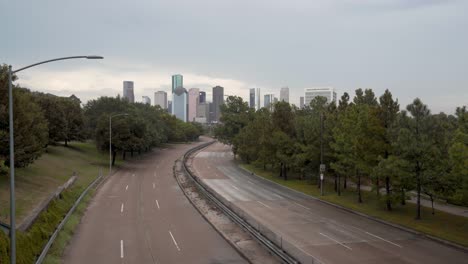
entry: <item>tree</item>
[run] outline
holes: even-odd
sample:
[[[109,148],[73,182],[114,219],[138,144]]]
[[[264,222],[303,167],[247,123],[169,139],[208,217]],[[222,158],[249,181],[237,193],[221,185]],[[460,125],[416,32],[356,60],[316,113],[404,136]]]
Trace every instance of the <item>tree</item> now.
[[[449,199],[453,203],[468,206],[468,112],[465,106],[456,108],[457,123],[457,127],[454,133],[449,150],[449,158],[451,170],[451,177],[456,182],[458,187]]]
[[[399,107],[398,100],[394,101],[391,94],[388,89],[387,89],[383,95],[379,99],[380,105],[379,103],[378,114],[379,118],[384,129],[383,138],[383,160],[388,159],[392,152],[392,143],[395,139],[395,130],[397,115],[399,111]],[[390,169],[383,169],[380,174],[376,174],[377,176],[379,175],[385,179],[386,198],[386,204],[387,210],[392,211],[391,203],[392,201],[391,197],[392,197],[390,188],[391,184],[391,179],[392,175],[387,173],[394,173],[394,170]],[[381,161],[383,165],[387,162]]]

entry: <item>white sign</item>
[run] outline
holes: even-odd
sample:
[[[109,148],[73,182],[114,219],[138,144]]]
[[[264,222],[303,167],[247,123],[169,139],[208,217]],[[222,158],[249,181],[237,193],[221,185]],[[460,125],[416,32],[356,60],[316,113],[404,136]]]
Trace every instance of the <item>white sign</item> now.
[[[320,180],[323,180],[324,178],[324,176],[322,172],[320,175]]]

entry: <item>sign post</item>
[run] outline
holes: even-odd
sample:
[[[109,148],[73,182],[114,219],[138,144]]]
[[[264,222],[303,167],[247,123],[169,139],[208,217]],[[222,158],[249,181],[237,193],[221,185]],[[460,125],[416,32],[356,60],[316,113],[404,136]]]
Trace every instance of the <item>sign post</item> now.
[[[323,187],[324,173],[326,169],[326,168],[325,164],[320,164],[320,186],[321,196],[323,196]]]

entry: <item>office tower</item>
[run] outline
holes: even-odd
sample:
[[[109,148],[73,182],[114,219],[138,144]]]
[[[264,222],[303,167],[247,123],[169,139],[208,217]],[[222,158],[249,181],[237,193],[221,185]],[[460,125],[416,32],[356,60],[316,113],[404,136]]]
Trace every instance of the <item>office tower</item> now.
[[[257,88],[257,96],[256,94],[257,98],[256,97],[257,101],[257,105],[256,103],[257,109],[258,111],[261,107],[260,102],[260,95],[261,97],[260,92],[260,88]]]
[[[197,107],[197,115],[195,119],[196,122],[201,123],[208,123],[209,117],[209,104],[206,102],[202,103],[200,103]]]
[[[154,96],[154,100],[155,106],[159,106],[158,105],[163,109],[168,109],[167,98],[167,93],[163,91],[157,91],[159,92],[155,92]]]
[[[199,94],[199,103],[206,103],[206,92],[202,91],[200,91]]]
[[[251,88],[249,91],[249,107],[255,109],[255,88]]]
[[[142,96],[142,101],[144,104],[148,104],[151,105],[151,99],[147,96]]]
[[[273,102],[276,104],[278,102],[278,98],[276,97],[275,96]]]
[[[123,98],[127,99],[130,103],[134,103],[134,85],[133,81],[124,81],[123,84]]]
[[[187,102],[188,104],[187,95],[187,91],[185,88],[181,87],[177,87],[174,91],[173,95],[172,106],[172,114],[176,116],[179,119],[185,122],[187,122]]]
[[[217,87],[213,87],[213,118],[215,118],[211,121],[214,121],[219,122],[220,115],[221,115],[220,111],[220,107],[223,103],[224,105],[224,88],[220,86],[215,86]]]
[[[197,113],[197,109],[199,102],[199,94],[200,92],[198,88],[190,88],[188,94],[188,120],[189,122],[193,122],[195,120]]]
[[[281,87],[280,94],[280,101],[288,102],[289,104],[289,88],[287,87],[283,87],[282,89]]]
[[[327,99],[327,103],[329,103],[333,101],[336,103],[336,92],[335,92],[333,87],[317,87],[315,88],[305,88],[305,105],[309,105],[312,99],[318,96],[326,97]]]
[[[212,123],[214,119],[214,104],[211,102],[209,102],[208,105],[209,112],[208,113],[208,123]]]
[[[272,109],[272,107],[274,100],[274,95],[272,94],[265,94],[264,97],[264,107],[270,110]]]
[[[177,74],[172,76],[172,93],[174,93],[175,89],[179,87],[183,87],[183,76],[179,74]]]
[[[172,101],[170,100],[168,100],[168,108],[167,109],[168,113],[172,114]]]
[[[302,95],[300,98],[300,107],[301,109],[304,108],[304,98]]]

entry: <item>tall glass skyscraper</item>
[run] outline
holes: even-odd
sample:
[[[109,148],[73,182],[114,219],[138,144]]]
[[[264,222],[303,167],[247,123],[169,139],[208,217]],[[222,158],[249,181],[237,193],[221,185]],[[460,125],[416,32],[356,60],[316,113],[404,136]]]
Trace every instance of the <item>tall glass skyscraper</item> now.
[[[172,104],[172,114],[176,116],[179,119],[185,122],[187,122],[187,108],[188,100],[187,91],[184,87],[179,87],[174,90]]]
[[[183,76],[179,74],[177,74],[172,76],[172,93],[174,93],[175,89],[179,87],[183,87]]]
[[[220,108],[221,104],[224,104],[224,88],[220,86],[215,86],[217,87],[213,87],[213,116],[214,120],[212,121],[216,121],[219,122],[220,114]]]
[[[255,88],[251,88],[249,91],[249,107],[255,109]]]
[[[200,91],[199,94],[199,101],[200,105],[201,103],[205,103],[206,101],[206,92],[202,91]]]
[[[127,99],[130,103],[134,103],[134,85],[133,81],[124,81],[123,84],[123,98]]]

